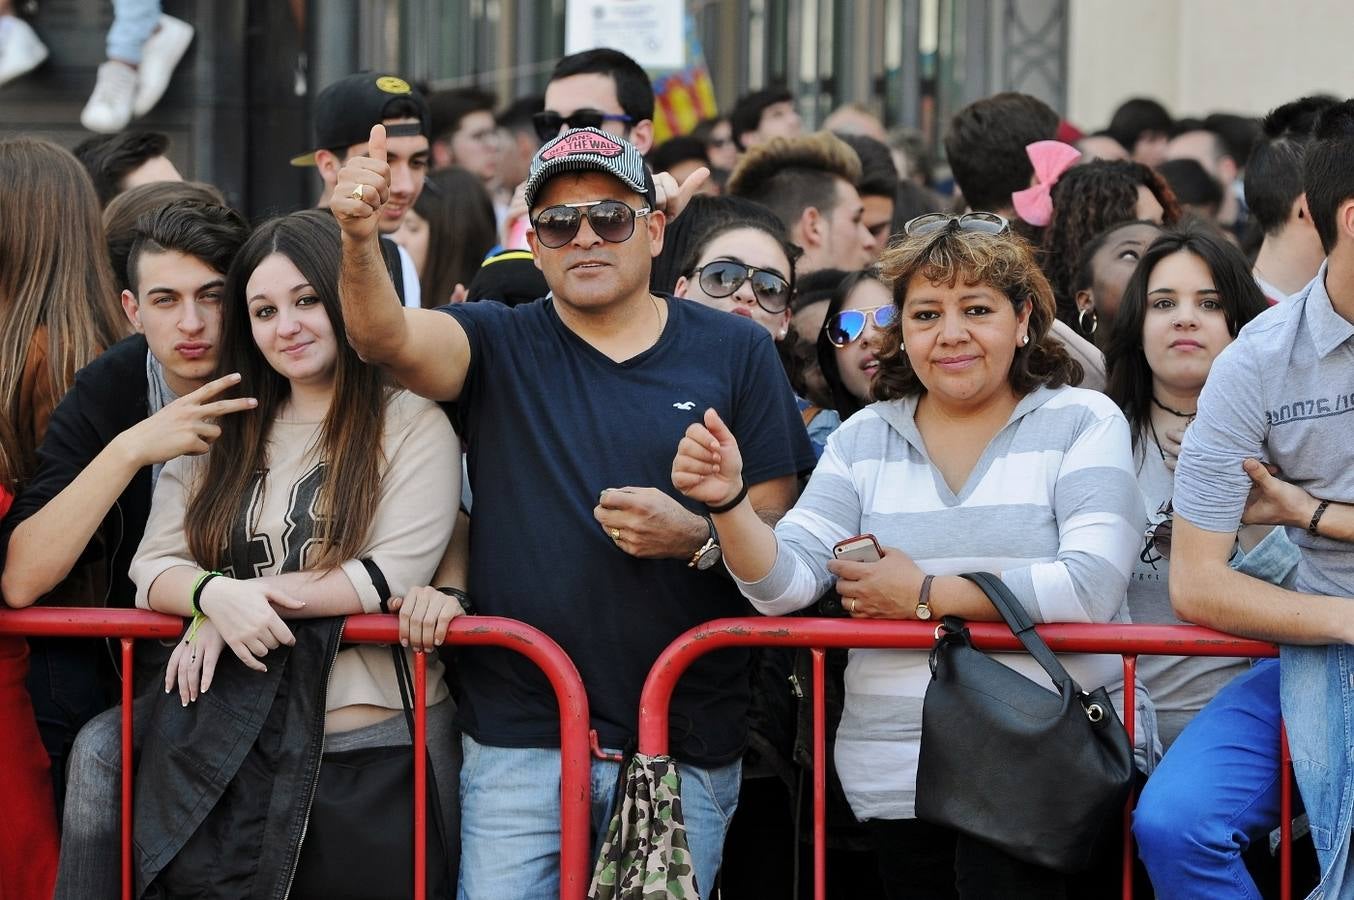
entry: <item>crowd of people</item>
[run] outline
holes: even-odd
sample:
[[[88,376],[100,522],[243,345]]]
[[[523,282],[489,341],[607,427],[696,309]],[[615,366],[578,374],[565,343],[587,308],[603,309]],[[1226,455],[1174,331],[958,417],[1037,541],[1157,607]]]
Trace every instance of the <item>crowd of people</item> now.
[[[179,640],[138,642],[131,673],[97,640],[0,638],[0,897],[115,898],[119,891],[120,679],[135,679],[135,887],[138,897],[408,897],[411,768],[410,659],[428,653],[429,897],[552,897],[559,890],[559,729],[553,689],[531,663],[504,648],[443,646],[449,622],[462,614],[516,618],[550,635],[579,668],[600,753],[592,762],[590,821],[600,847],[635,738],[641,687],[659,652],[690,627],[723,616],[811,614],[870,619],[1000,621],[998,610],[966,573],[995,572],[1033,622],[1194,623],[1282,645],[1280,659],[1144,656],[1129,692],[1117,656],[1061,654],[1079,685],[1106,688],[1120,717],[1131,707],[1141,897],[1259,897],[1271,890],[1254,854],[1279,826],[1281,721],[1286,729],[1315,859],[1314,896],[1354,897],[1351,685],[1354,483],[1345,420],[1354,400],[1354,100],[1303,97],[1256,121],[1228,115],[1176,121],[1153,100],[1127,101],[1102,132],[1081,133],[1034,96],[1000,93],[962,108],[943,131],[944,167],[862,106],[843,106],[810,134],[787,90],[743,96],[729,115],[654,147],[654,95],[647,73],[625,53],[600,48],[560,59],[543,93],[507,104],[476,88],[426,93],[395,73],[354,73],[315,96],[313,145],[290,162],[318,173],[320,203],[252,226],[209,184],[181,181],[162,134],[120,131],[67,150],[35,137],[0,141],[0,584],[7,606],[141,607],[183,618]],[[1121,859],[1111,847],[1088,872],[1065,873],[916,816],[923,703],[932,675],[926,651],[871,649],[830,659],[832,722],[829,895],[928,898],[1117,897]],[[799,896],[806,796],[801,657],[771,649],[712,653],[690,668],[673,696],[670,725],[693,881],[705,897]],[[397,614],[400,647],[345,644],[345,615]],[[838,559],[833,548],[860,534],[879,542],[878,560]],[[1035,659],[1012,653],[1004,663],[1042,682]]]

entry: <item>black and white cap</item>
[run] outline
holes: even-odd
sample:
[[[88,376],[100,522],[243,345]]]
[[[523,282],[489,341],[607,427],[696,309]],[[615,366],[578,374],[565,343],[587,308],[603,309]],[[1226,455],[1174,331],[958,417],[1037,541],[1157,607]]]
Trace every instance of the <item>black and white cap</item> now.
[[[388,107],[398,99],[417,110],[418,123],[401,123],[386,125],[387,137],[398,137],[422,135],[431,139],[431,119],[428,104],[421,94],[402,78],[393,74],[359,73],[341,79],[325,87],[315,98],[313,114],[316,148],[344,148],[367,143],[372,127],[386,119]],[[291,159],[292,166],[315,166],[315,152],[311,151]]]
[[[645,196],[651,207],[656,203],[655,185],[641,153],[635,146],[621,138],[595,128],[589,127],[569,130],[543,145],[533,158],[524,191],[528,209],[534,207],[540,191],[551,178],[562,173],[588,171],[601,171],[614,177],[635,192]]]

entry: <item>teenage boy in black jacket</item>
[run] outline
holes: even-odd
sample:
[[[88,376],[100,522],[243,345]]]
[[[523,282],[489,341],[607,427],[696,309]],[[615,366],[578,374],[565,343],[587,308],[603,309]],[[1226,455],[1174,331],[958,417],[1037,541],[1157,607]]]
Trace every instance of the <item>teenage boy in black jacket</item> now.
[[[137,334],[117,343],[79,373],[74,385],[52,416],[35,477],[22,488],[0,531],[4,570],[0,585],[9,606],[24,607],[45,598],[61,605],[131,606],[135,590],[126,574],[148,513],[154,478],[163,462],[183,453],[203,453],[218,431],[206,419],[250,407],[245,399],[217,400],[234,380],[206,385],[216,365],[224,271],[249,230],[242,217],[227,208],[186,203],[166,206],[142,219],[129,261],[129,275],[134,289],[122,292],[121,303]]]
[[[135,589],[126,575],[149,512],[154,478],[163,462],[183,453],[204,453],[219,432],[212,419],[253,406],[253,400],[218,398],[239,380],[232,376],[207,384],[216,366],[225,271],[249,230],[242,216],[224,207],[185,203],[164,207],[143,217],[128,262],[131,290],[122,292],[122,305],[137,334],[118,343],[82,370],[52,416],[33,479],[22,486],[13,508],[0,526],[0,589],[8,606],[25,607],[39,601],[63,606],[132,607]],[[63,802],[65,763],[80,726],[109,705],[115,695],[104,642],[73,639],[31,640],[29,688],[52,766],[59,811]],[[144,672],[153,661],[161,666],[168,653],[143,652],[137,668]],[[161,650],[149,641],[138,647]]]

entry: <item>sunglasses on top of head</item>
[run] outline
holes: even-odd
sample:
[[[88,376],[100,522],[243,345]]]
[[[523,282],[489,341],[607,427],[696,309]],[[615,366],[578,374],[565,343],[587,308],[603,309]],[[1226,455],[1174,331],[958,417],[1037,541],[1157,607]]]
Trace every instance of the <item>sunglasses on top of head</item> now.
[[[736,293],[745,282],[750,282],[757,305],[767,312],[774,314],[783,312],[788,306],[790,298],[790,286],[787,280],[778,273],[771,270],[757,268],[732,259],[712,261],[693,271],[703,292],[711,298],[727,298]]]
[[[539,244],[551,249],[557,249],[570,242],[578,233],[582,220],[585,215],[592,230],[597,237],[609,243],[624,243],[633,235],[636,218],[648,215],[651,211],[648,206],[635,210],[620,200],[608,200],[554,205],[541,210],[531,222]]]
[[[939,234],[943,231],[967,231],[998,235],[1009,232],[1009,224],[1006,219],[999,215],[987,212],[971,212],[961,215],[954,215],[943,213],[929,213],[913,218],[904,224],[903,233],[909,236]]]
[[[565,117],[555,111],[544,111],[533,114],[532,119],[534,128],[539,139],[544,142],[550,140],[559,134],[562,127],[566,126],[570,129],[589,127],[601,130],[605,122],[613,121],[624,123],[628,127],[634,124],[634,119],[628,115],[607,113],[592,109],[581,109]]]
[[[860,338],[864,332],[867,322],[872,321],[875,328],[881,330],[893,324],[897,317],[897,308],[891,304],[867,309],[859,309],[843,310],[828,319],[824,326],[828,339],[835,347],[845,347]]]

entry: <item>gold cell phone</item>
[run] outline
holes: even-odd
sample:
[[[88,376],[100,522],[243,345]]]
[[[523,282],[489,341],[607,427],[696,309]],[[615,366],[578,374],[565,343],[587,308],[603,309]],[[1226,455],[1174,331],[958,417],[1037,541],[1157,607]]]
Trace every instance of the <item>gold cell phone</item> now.
[[[839,541],[833,548],[834,558],[859,562],[874,562],[882,559],[882,551],[875,537],[871,534],[862,534]]]

